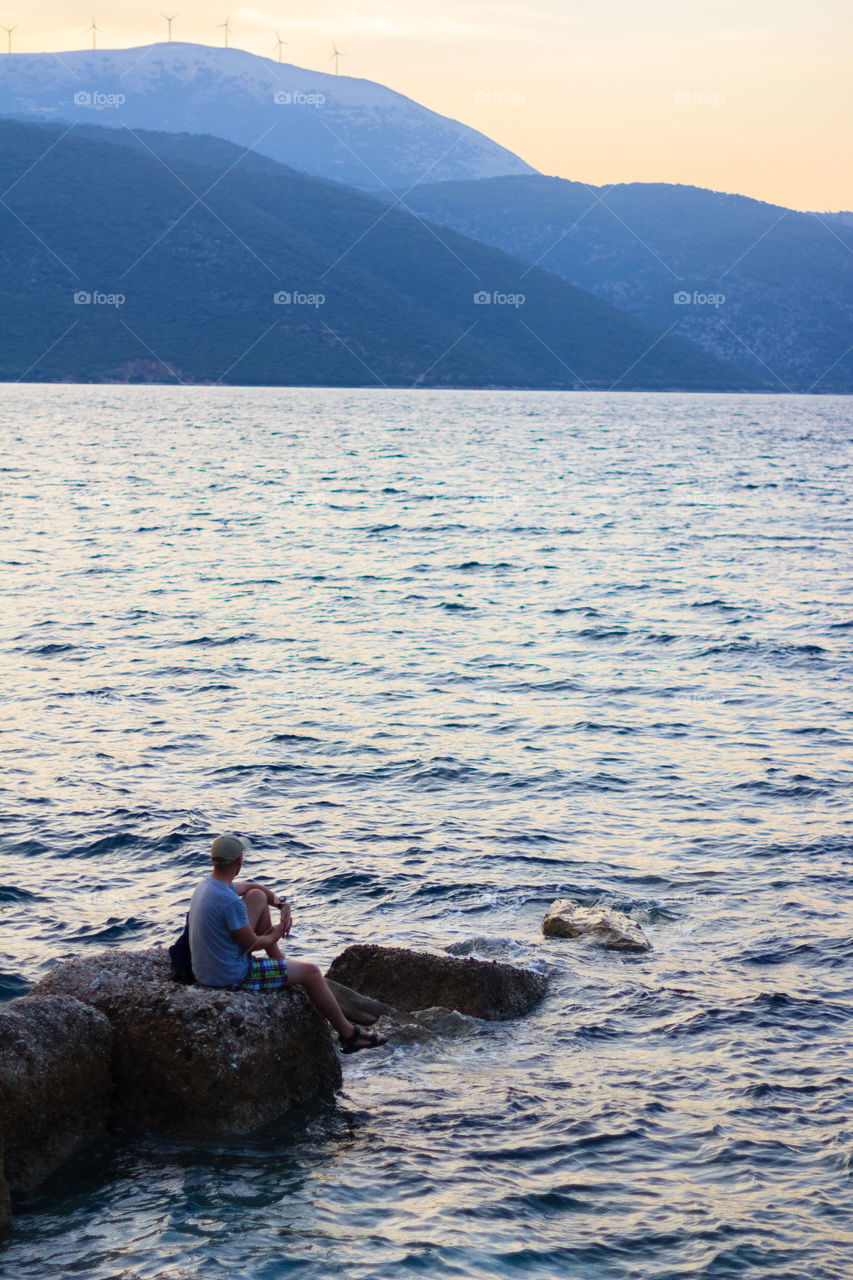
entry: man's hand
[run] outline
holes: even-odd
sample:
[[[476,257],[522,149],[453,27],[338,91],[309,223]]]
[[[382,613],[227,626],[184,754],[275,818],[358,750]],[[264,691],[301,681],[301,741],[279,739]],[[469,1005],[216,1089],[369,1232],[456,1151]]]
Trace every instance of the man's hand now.
[[[281,926],[283,929],[283,936],[290,936],[292,924],[292,918],[291,907],[287,901],[283,901],[280,906]]]

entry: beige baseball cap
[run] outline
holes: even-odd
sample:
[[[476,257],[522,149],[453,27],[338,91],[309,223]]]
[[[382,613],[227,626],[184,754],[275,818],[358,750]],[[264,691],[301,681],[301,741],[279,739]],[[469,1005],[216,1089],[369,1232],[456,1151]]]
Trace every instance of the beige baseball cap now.
[[[230,832],[218,834],[211,846],[211,859],[214,864],[220,866],[226,866],[231,864],[249,850],[250,846],[248,839]]]

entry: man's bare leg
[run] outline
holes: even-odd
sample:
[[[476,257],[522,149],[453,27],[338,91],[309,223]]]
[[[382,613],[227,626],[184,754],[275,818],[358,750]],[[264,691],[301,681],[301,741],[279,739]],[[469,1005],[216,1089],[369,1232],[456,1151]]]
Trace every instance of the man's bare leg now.
[[[316,964],[287,959],[287,986],[297,984],[304,989],[314,1007],[324,1016],[343,1039],[351,1039],[355,1033],[356,1027],[344,1014],[334,995],[329,988],[321,971]],[[261,936],[272,928],[268,905],[262,890],[253,889],[248,891],[244,896],[250,923],[255,933]],[[355,1042],[355,1049],[372,1048],[386,1043],[386,1037],[361,1031]],[[274,944],[266,950],[270,958],[283,959],[283,954],[278,944]],[[347,1048],[344,1052],[352,1052],[353,1048]]]
[[[271,931],[272,925],[267,899],[261,889],[251,889],[243,897],[248,913],[249,923],[257,935],[262,936]],[[274,943],[265,949],[270,958],[283,959],[283,953],[278,943]]]
[[[322,973],[316,964],[291,960],[287,960],[288,985],[297,984],[304,988],[315,1008],[329,1021],[340,1036],[347,1037],[352,1036],[355,1026],[344,1015],[337,1001],[327,985]]]

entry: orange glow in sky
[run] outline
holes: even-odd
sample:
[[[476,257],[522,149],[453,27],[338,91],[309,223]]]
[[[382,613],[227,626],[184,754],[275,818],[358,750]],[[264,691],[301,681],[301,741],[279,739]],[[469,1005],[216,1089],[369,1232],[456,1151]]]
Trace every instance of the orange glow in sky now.
[[[167,6],[95,0],[99,48],[129,47],[167,39],[168,25],[160,10],[174,15],[173,38],[194,43],[221,45],[227,16],[232,46],[274,58],[279,37],[284,60],[319,71],[333,72],[332,41],[340,51],[339,74],[379,81],[437,111],[479,129],[545,173],[596,184],[637,181],[682,183],[744,194],[802,210],[853,210],[853,167],[851,161],[853,7],[848,0],[811,0],[784,5],[764,0],[533,0],[529,3],[447,0],[365,0],[356,7],[316,0],[312,5],[215,7],[192,0]],[[13,52],[39,52],[91,47],[92,8],[62,0],[2,0],[0,27],[10,28]],[[0,50],[7,47],[7,32],[0,29]]]

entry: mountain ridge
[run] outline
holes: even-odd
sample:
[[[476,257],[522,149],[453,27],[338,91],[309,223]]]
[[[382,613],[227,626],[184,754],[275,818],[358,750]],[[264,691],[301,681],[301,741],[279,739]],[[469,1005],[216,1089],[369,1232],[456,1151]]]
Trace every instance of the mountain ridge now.
[[[588,387],[724,390],[761,389],[765,384],[615,309],[547,272],[386,205],[366,194],[298,173],[221,140],[87,128],[85,132],[13,121],[0,123],[10,189],[2,215],[3,313],[0,377],[92,380],[145,378],[278,384]]]
[[[629,183],[600,187],[542,175],[519,175],[485,180],[420,185],[406,195],[407,205],[424,217],[548,269],[632,315],[679,334],[719,358],[769,377],[780,392],[853,392],[853,351],[849,348],[853,321],[853,230],[844,217],[791,210],[749,197],[681,184]]]
[[[80,50],[59,54],[12,54],[0,60],[0,116],[30,120],[84,122],[149,130],[210,134],[249,148],[304,172],[365,189],[408,187],[428,174],[435,180],[537,172],[533,167],[485,135],[376,82],[302,68],[237,49],[173,42],[115,50]]]

